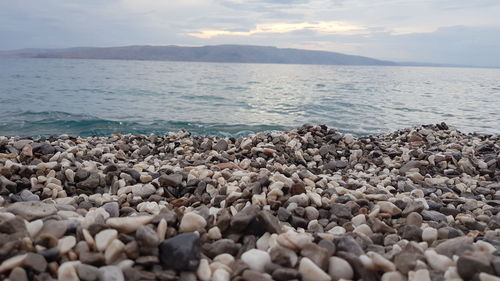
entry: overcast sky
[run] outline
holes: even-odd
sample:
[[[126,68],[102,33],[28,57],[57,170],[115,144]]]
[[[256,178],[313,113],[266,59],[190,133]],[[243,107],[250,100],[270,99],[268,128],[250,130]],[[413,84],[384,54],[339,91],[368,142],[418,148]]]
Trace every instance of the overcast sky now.
[[[190,46],[224,44],[249,44],[333,51],[391,60],[493,66],[500,66],[500,0],[245,0],[36,0],[0,0],[0,50],[31,48],[91,46],[152,45],[185,45]]]

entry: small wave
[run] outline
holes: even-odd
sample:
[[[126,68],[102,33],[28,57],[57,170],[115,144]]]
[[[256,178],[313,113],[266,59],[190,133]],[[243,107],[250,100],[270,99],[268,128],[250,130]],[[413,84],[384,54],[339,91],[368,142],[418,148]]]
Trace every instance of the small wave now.
[[[132,134],[155,134],[162,135],[169,132],[177,132],[181,130],[186,130],[195,135],[211,135],[237,137],[261,132],[280,131],[290,129],[290,127],[275,125],[252,125],[211,123],[180,121],[155,120],[149,121],[109,120],[83,114],[75,114],[58,111],[49,111],[39,112],[27,111],[16,115],[12,115],[10,119],[0,123],[0,135],[31,137],[35,137],[66,134],[77,136],[107,136],[113,133]]]

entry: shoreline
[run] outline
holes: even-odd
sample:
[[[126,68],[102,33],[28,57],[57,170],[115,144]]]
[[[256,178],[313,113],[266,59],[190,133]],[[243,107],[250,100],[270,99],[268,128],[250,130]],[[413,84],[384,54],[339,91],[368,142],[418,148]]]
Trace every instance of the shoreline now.
[[[105,137],[52,137],[35,140],[0,136],[0,279],[38,277],[44,280],[112,280],[179,280],[335,280],[340,279],[389,280],[436,280],[443,277],[467,280],[495,280],[500,273],[500,135],[464,134],[443,124],[423,125],[374,136],[356,138],[323,126],[303,126],[295,130],[255,134],[244,137],[193,136],[185,131],[163,135],[116,135]]]

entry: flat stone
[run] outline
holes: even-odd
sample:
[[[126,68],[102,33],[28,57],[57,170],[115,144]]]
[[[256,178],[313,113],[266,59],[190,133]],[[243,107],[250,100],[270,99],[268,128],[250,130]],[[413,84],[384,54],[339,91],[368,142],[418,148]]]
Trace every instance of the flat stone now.
[[[40,202],[41,201],[31,201],[27,202],[17,202],[12,204],[8,206],[5,210],[14,214],[22,217],[28,221],[31,221],[35,219],[42,218],[55,214],[57,210],[54,205]]]
[[[67,230],[67,225],[65,221],[49,220],[48,220],[44,222],[44,224],[39,233],[39,236],[43,234],[47,235],[48,234],[58,238],[62,237],[66,232]]]
[[[194,233],[183,233],[163,241],[159,246],[160,256],[160,261],[165,267],[177,270],[194,271],[197,269],[200,262],[200,249],[201,251],[199,236]]]
[[[421,214],[424,220],[429,221],[443,222],[447,222],[447,220],[446,216],[437,211],[429,210],[425,210],[421,212]]]
[[[118,230],[119,231],[124,233],[128,233],[136,231],[140,226],[150,223],[154,218],[154,216],[136,216],[134,217],[124,217],[110,218],[106,220],[106,224],[111,227]]]

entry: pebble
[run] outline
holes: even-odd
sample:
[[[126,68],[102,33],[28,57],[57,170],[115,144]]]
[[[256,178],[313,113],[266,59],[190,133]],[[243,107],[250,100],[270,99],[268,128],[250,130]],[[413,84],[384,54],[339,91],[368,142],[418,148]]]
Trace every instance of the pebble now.
[[[271,262],[271,258],[269,254],[266,252],[261,250],[255,249],[251,249],[241,255],[241,260],[247,264],[251,269],[261,272],[264,272],[265,265]]]
[[[109,266],[104,266],[99,268],[99,281],[125,281],[125,278],[121,269],[117,266],[107,265]]]
[[[301,274],[303,279],[301,280],[310,281],[330,281],[331,279],[330,275],[324,272],[324,271],[308,258],[305,257],[301,259],[298,270],[300,274]]]
[[[68,262],[62,263],[59,267],[57,271],[58,280],[61,281],[80,281],[80,280],[77,273],[76,268],[82,262],[78,261],[71,261],[73,262]]]
[[[326,126],[304,126],[288,132],[259,133],[239,138],[194,136],[184,131],[162,135],[112,135],[108,137],[52,137],[26,140],[14,137],[0,137],[0,261],[0,279],[48,279],[56,277],[72,280],[308,280],[498,280],[500,261],[498,256],[500,189],[500,137],[496,135],[463,134],[443,124],[412,127],[379,136],[361,137],[345,136]],[[111,274],[104,274],[103,265],[111,265]]]
[[[106,229],[96,234],[95,239],[95,244],[98,251],[104,251],[111,243],[114,240],[118,237],[118,231],[114,229]]]
[[[110,218],[106,220],[106,224],[111,227],[116,229],[121,232],[128,233],[136,231],[139,227],[148,223],[152,221],[154,217],[152,216],[137,216],[135,217],[126,217]]]
[[[212,274],[209,264],[208,260],[206,259],[202,259],[201,258],[200,263],[196,271],[196,274],[199,280],[203,281],[207,281],[211,280]]]
[[[31,201],[27,202],[17,202],[10,205],[4,210],[20,216],[29,221],[35,220],[35,219],[47,217],[56,213],[57,211],[54,205],[45,203],[38,201]]]
[[[66,236],[58,240],[57,249],[58,249],[61,256],[64,255],[70,251],[76,244],[76,238],[73,236]]]
[[[329,267],[328,271],[330,276],[333,280],[341,280],[339,279],[352,280],[354,277],[354,273],[353,269],[349,263],[345,260],[341,258],[337,257],[334,256],[329,259]]]
[[[429,244],[438,239],[438,233],[437,229],[431,227],[427,227],[423,229],[422,234],[422,240],[429,243]]]
[[[107,264],[113,264],[122,254],[124,252],[125,246],[120,240],[116,239],[115,239],[106,247],[104,256],[106,265]]]
[[[230,273],[227,271],[221,268],[218,269],[213,272],[213,274],[211,280],[214,281],[229,281],[230,279]]]
[[[414,271],[410,271],[408,274],[408,281],[431,281],[430,275],[428,270],[426,269],[419,269],[421,270]]]
[[[189,212],[189,213],[184,214],[179,227],[179,231],[182,232],[191,232],[205,228],[205,227],[207,223],[205,219],[201,216],[193,212]]]
[[[98,280],[99,274],[99,269],[96,267],[90,265],[84,264],[80,264],[76,267],[77,269],[77,274],[81,281],[94,281]]]
[[[200,262],[200,243],[198,234],[192,233],[183,233],[163,241],[159,245],[160,256],[160,261],[165,267],[178,270],[193,271],[197,269]]]

